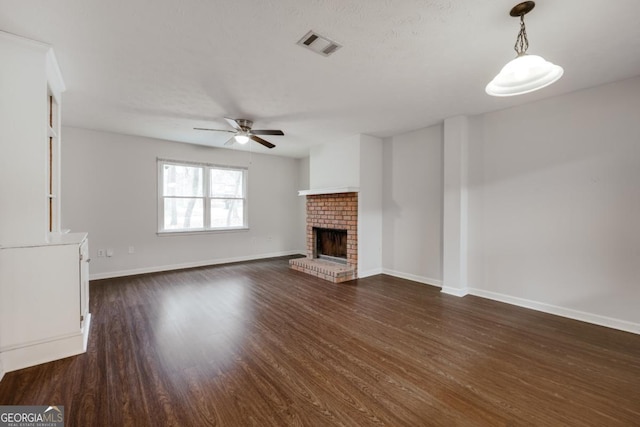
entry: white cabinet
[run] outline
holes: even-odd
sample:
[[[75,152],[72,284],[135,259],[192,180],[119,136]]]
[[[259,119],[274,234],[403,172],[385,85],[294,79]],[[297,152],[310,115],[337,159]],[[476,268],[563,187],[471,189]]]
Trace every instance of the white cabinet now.
[[[65,88],[53,49],[49,45],[0,31],[0,153],[0,239],[0,377],[6,372],[80,353],[85,351],[89,327],[88,260],[87,233],[61,233],[60,202],[61,95]]]
[[[10,371],[82,353],[86,350],[90,320],[88,309],[89,292],[88,285],[88,242],[86,233],[71,233],[52,236],[49,244],[5,247],[0,248],[0,355],[5,370]]]
[[[44,242],[48,232],[60,232],[60,121],[61,95],[65,88],[53,50],[48,45],[6,33],[0,32],[0,148],[0,183],[0,245],[29,242]]]

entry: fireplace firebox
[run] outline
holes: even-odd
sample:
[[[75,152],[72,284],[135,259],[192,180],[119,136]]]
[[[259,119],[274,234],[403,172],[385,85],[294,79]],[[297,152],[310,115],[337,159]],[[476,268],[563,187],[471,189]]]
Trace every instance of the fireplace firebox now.
[[[314,257],[328,260],[345,264],[347,264],[347,230],[332,229],[315,227],[313,229],[315,241],[315,248]]]

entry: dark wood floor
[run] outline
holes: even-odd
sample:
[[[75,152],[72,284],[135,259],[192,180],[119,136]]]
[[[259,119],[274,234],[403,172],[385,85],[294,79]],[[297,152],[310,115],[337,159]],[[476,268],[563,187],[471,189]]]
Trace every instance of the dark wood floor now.
[[[92,327],[87,354],[10,373],[0,383],[0,404],[64,404],[67,426],[263,426],[302,425],[306,426],[537,425],[567,425],[586,426],[640,425],[640,336],[600,327],[469,296],[461,298],[440,294],[439,289],[387,276],[379,276],[343,284],[334,284],[287,269],[287,259],[271,260],[91,282]]]

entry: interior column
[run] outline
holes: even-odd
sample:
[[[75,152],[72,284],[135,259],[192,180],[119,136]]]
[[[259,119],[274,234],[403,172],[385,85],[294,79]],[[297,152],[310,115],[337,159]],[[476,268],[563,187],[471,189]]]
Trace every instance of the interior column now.
[[[467,198],[468,144],[469,139],[468,130],[468,118],[464,116],[458,116],[444,120],[444,158],[443,171],[444,176],[443,225],[443,281],[442,292],[461,297],[468,293],[467,276],[468,203]]]

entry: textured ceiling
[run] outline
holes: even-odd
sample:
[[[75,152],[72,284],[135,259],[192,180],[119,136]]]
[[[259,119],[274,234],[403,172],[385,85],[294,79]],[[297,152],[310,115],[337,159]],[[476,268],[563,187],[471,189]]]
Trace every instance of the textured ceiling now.
[[[518,20],[507,15],[514,0],[223,0],[103,0],[0,0],[0,30],[53,44],[68,88],[63,100],[63,124],[75,126],[221,147],[229,134],[192,131],[192,127],[228,128],[222,117],[254,119],[254,128],[282,128],[287,135],[266,138],[278,145],[271,151],[255,144],[253,150],[281,155],[304,156],[312,145],[336,141],[358,133],[384,137],[428,126],[451,116],[492,111],[640,74],[640,33],[638,0],[586,0],[540,1],[526,19],[530,51],[564,67],[565,75],[559,82],[538,92],[514,98],[492,98],[484,93],[485,84],[514,56],[513,47],[518,29]],[[295,44],[311,29],[343,45],[332,57],[322,57]]]

